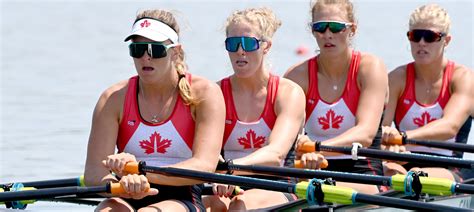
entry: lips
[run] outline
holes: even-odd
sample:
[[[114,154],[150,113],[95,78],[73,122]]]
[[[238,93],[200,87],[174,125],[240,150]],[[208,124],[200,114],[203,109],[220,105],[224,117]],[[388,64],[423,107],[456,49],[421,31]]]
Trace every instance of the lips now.
[[[244,60],[238,60],[234,63],[236,63],[236,65],[240,66],[244,66],[248,64],[248,61]]]
[[[331,43],[325,43],[324,46],[326,48],[335,47],[335,45]]]
[[[141,70],[146,71],[152,71],[155,69],[153,67],[145,66],[141,68],[143,69]]]
[[[428,52],[424,50],[419,50],[418,49],[417,54],[422,55],[428,54]]]

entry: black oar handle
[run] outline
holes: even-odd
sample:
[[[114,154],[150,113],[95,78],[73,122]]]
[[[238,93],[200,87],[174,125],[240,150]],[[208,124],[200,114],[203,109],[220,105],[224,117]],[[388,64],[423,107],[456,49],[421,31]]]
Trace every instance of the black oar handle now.
[[[393,207],[412,210],[416,210],[439,211],[471,211],[473,210],[463,208],[448,206],[432,203],[420,202],[409,200],[383,196],[375,195],[370,195],[359,193],[357,193],[354,199],[357,202],[372,204],[378,205],[382,202],[384,206]]]
[[[428,155],[413,153],[397,153],[383,150],[363,148],[358,148],[358,155],[389,160],[393,160],[411,162],[424,163],[422,164],[441,166],[449,166],[461,168],[466,168],[470,169],[474,168],[474,161],[470,160],[465,160],[457,158],[452,157],[436,156]],[[347,154],[351,154],[352,147],[348,147],[328,146],[321,145],[319,149],[321,151],[338,152]]]

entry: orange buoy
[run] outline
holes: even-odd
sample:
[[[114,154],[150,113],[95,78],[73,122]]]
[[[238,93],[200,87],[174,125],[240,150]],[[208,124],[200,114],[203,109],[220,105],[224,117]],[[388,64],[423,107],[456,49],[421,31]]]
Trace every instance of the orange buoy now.
[[[300,56],[303,56],[307,54],[308,52],[308,48],[302,45],[300,46],[296,49],[296,54]]]

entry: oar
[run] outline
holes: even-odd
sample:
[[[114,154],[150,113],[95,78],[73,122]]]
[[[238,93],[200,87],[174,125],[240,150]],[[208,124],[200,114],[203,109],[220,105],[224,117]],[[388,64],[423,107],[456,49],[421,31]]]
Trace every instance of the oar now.
[[[14,187],[15,184],[22,184],[24,188],[25,187],[33,187],[38,189],[45,188],[59,187],[76,186],[85,186],[84,181],[84,177],[82,174],[80,177],[72,178],[61,179],[47,180],[40,181],[22,182],[18,182],[10,183],[0,184],[0,188],[9,188]]]
[[[15,208],[20,209],[25,208],[27,204],[34,202],[34,200],[51,198],[55,197],[71,195],[82,195],[104,193],[109,193],[113,195],[117,195],[125,192],[119,183],[107,183],[106,185],[102,186],[81,187],[75,186],[55,188],[49,188],[39,189],[29,188],[28,190],[12,191],[0,192],[0,203],[11,204]]]
[[[455,143],[439,141],[427,141],[408,139],[401,136],[397,136],[388,141],[387,144],[396,145],[404,145],[409,144],[420,145],[424,146],[431,147],[446,149],[455,151],[466,152],[474,153],[474,145],[471,145],[459,143]]]
[[[299,169],[283,167],[248,165],[229,164],[228,168],[235,171],[244,171],[262,174],[267,174],[277,176],[285,176],[311,179],[312,178],[330,178],[339,181],[375,185],[379,185],[388,186],[397,191],[405,192],[405,188],[414,187],[413,178],[405,175],[385,176],[370,175],[364,174],[350,173],[331,171],[321,170]],[[425,193],[435,195],[451,195],[455,193],[463,193],[474,194],[474,185],[472,185],[457,183],[451,180],[442,178],[438,178],[419,176],[421,188],[421,193]],[[299,160],[295,160],[295,168],[304,168]],[[412,192],[413,189],[408,189],[407,193]]]
[[[254,188],[276,191],[292,193],[296,194],[300,198],[306,198],[310,204],[314,204],[316,201],[321,202],[325,202],[345,204],[353,204],[357,202],[366,203],[399,208],[415,210],[455,210],[460,211],[469,210],[460,208],[402,199],[373,195],[363,194],[357,192],[351,188],[322,184],[315,179],[310,182],[301,182],[296,184],[246,177],[204,172],[170,167],[161,167],[149,166],[144,162],[138,163],[127,163],[124,170],[129,173],[152,173],[189,178],[203,181],[235,185],[240,186],[246,186]]]
[[[439,156],[435,156],[422,154],[412,153],[397,153],[383,150],[364,148],[360,148],[356,151],[358,155],[376,158],[401,161],[422,163],[430,165],[436,164],[438,166],[448,166],[471,169],[474,168],[474,160],[464,160],[459,158]],[[301,147],[299,151],[306,152],[324,151],[333,152],[338,152],[348,154],[352,154],[352,147],[341,146],[334,146],[316,145],[316,142],[305,142]]]

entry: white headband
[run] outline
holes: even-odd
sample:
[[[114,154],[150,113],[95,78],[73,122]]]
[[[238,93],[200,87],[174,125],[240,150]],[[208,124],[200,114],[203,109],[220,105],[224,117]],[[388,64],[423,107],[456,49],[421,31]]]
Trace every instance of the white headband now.
[[[176,32],[172,28],[166,24],[157,20],[148,18],[144,18],[134,23],[131,33],[125,40],[126,41],[130,40],[134,36],[136,35],[145,37],[154,41],[161,42],[168,40],[168,39],[172,41],[172,43],[177,44],[178,42],[178,36]]]

